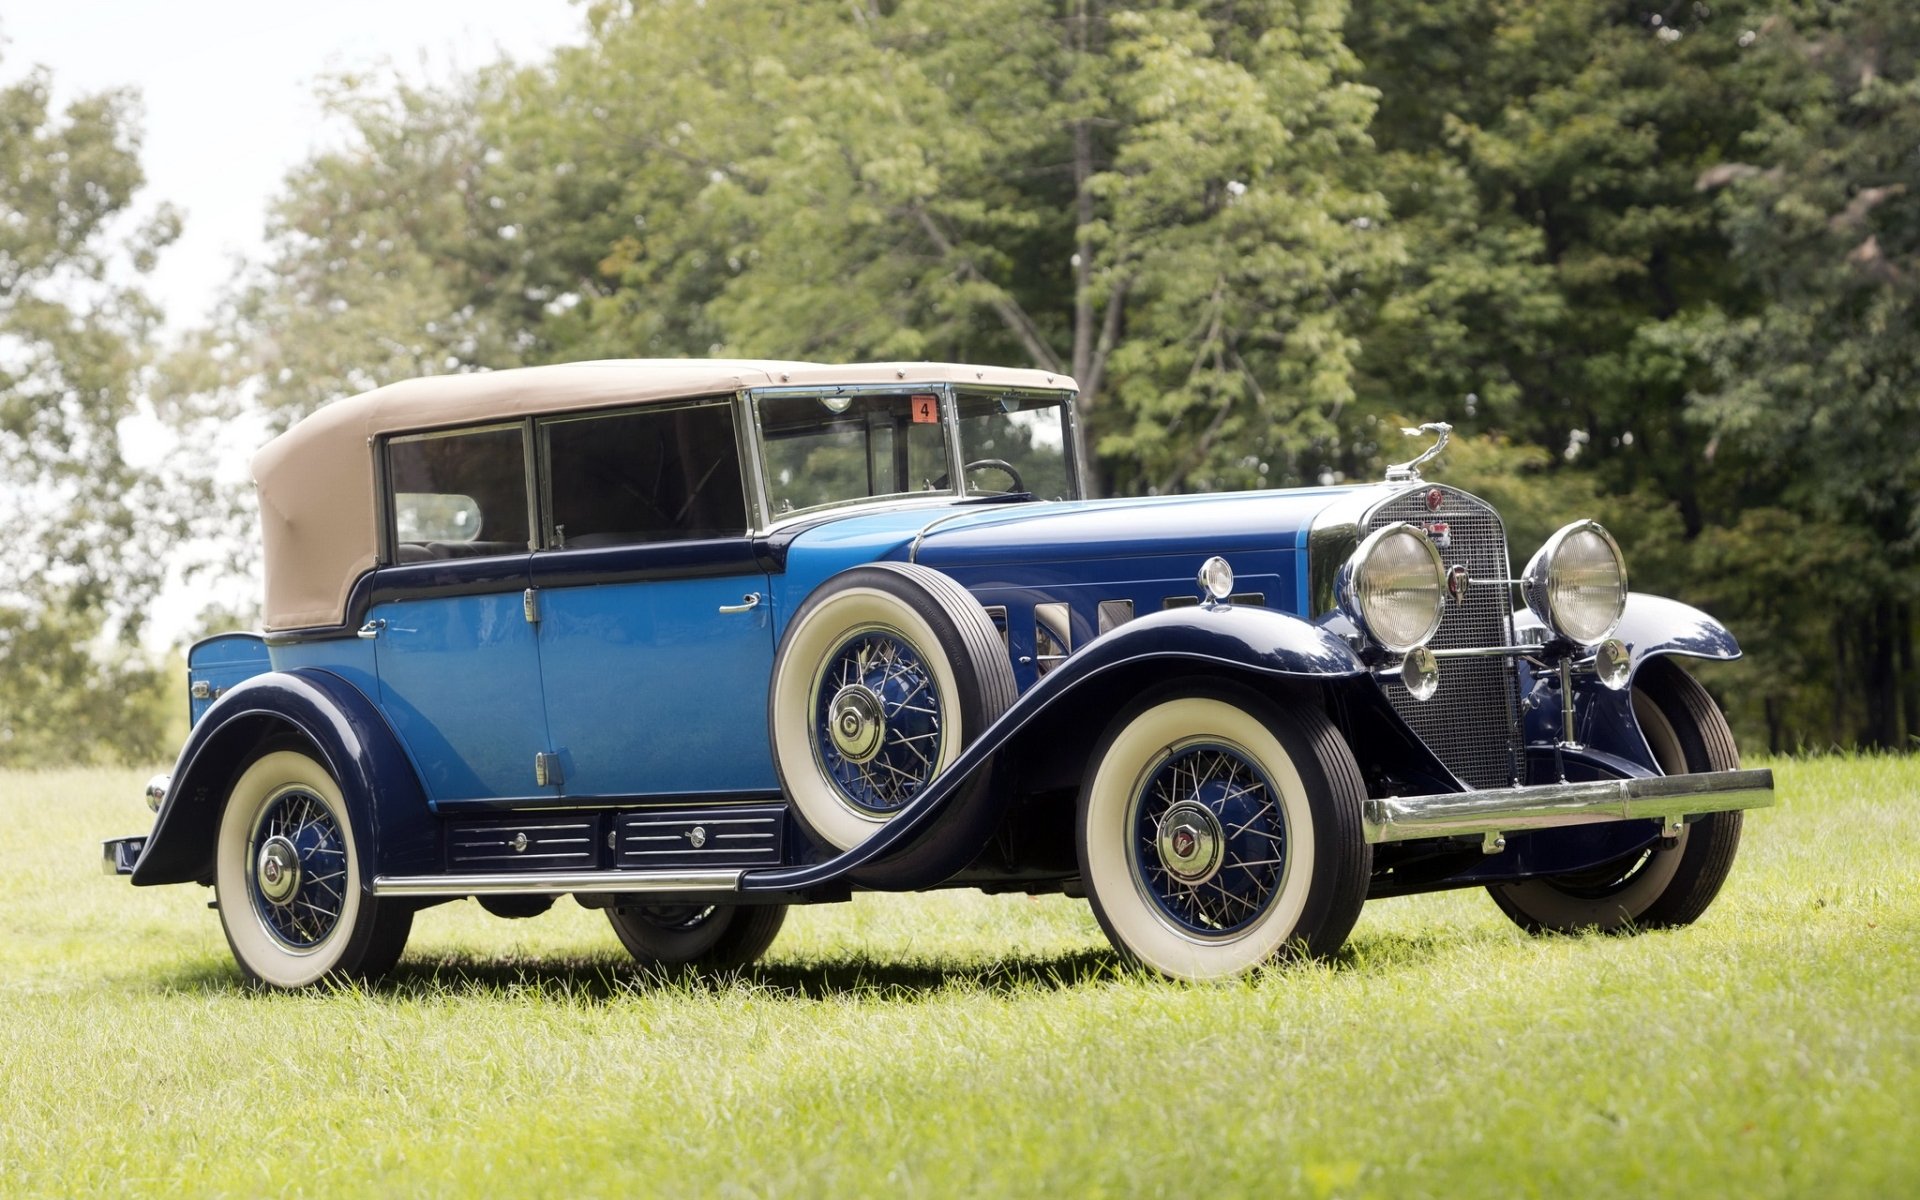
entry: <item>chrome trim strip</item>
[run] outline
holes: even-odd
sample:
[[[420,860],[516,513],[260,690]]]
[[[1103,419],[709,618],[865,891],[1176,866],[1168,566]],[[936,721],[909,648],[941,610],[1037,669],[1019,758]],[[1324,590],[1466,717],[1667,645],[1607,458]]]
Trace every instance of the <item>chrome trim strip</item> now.
[[[1308,610],[1299,615],[1311,620],[1335,609],[1335,581],[1340,568],[1359,545],[1365,525],[1374,510],[1409,489],[1405,484],[1369,484],[1337,498],[1313,517],[1306,534],[1306,557],[1301,566],[1307,577]]]
[[[374,895],[433,897],[483,895],[613,893],[669,893],[739,891],[742,869],[659,872],[613,871],[473,874],[411,877],[379,876],[372,881]]]
[[[1773,773],[1766,768],[1711,773],[1567,783],[1422,796],[1369,799],[1362,806],[1366,841],[1376,844],[1445,836],[1481,835],[1639,819],[1667,819],[1715,812],[1767,807],[1774,803]]]

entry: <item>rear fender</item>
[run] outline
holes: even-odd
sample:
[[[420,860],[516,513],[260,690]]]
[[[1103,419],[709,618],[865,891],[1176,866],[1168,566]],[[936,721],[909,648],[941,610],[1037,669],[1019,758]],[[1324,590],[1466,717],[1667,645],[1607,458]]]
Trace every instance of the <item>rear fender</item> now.
[[[215,844],[221,811],[233,782],[261,747],[277,737],[303,740],[340,785],[353,824],[364,886],[381,872],[427,872],[437,867],[437,844],[422,784],[389,726],[367,696],[337,676],[316,668],[259,674],[231,687],[212,703],[194,727],[176,763],[168,794],[130,879],[135,886],[213,881]]]
[[[1293,616],[1265,608],[1225,606],[1174,609],[1141,617],[1090,642],[1038,682],[872,838],[820,864],[747,872],[740,886],[746,891],[799,891],[827,884],[857,869],[905,849],[937,827],[946,800],[977,771],[992,769],[996,756],[1026,735],[1053,734],[1063,721],[1072,728],[1099,727],[1137,692],[1136,681],[1192,674],[1246,681],[1263,690],[1328,683],[1365,675],[1367,668],[1339,636]],[[904,889],[939,882],[929,879],[889,884]]]

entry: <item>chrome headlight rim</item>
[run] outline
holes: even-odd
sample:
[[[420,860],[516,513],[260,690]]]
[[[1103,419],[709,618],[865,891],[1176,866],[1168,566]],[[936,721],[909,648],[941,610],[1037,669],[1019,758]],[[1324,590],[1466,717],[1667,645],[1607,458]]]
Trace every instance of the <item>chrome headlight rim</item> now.
[[[1376,530],[1365,538],[1341,568],[1336,583],[1337,604],[1369,641],[1389,653],[1403,655],[1425,645],[1437,633],[1446,609],[1446,568],[1440,552],[1424,529],[1410,522],[1396,522]],[[1411,639],[1389,639],[1369,617],[1356,590],[1357,581],[1380,546],[1396,537],[1409,537],[1423,550],[1432,567],[1435,599],[1432,616],[1419,636]]]
[[[1551,535],[1529,561],[1522,580],[1524,598],[1530,610],[1555,635],[1582,647],[1597,647],[1613,636],[1623,618],[1629,589],[1629,579],[1624,556],[1616,539],[1596,520],[1582,519],[1567,524]],[[1611,554],[1616,570],[1617,602],[1612,616],[1603,629],[1581,631],[1573,628],[1556,597],[1555,566],[1560,552],[1573,537],[1582,534],[1595,534]]]

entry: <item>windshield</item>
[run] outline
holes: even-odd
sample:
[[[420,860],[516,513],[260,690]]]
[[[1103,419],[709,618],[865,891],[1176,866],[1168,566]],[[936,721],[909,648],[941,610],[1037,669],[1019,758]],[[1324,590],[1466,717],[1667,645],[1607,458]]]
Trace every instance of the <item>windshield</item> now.
[[[866,499],[938,493],[986,496],[1028,493],[1050,499],[1072,495],[1064,395],[1040,397],[961,392],[958,398],[959,438],[966,456],[961,485],[953,477],[946,406],[942,394],[930,391],[876,394],[762,395],[755,398],[772,519],[804,510]]]
[[[757,398],[771,511],[774,518],[805,509],[860,499],[949,489],[949,457],[939,397],[931,393],[843,396],[775,396]]]
[[[966,464],[964,475],[967,495],[989,495],[1024,491],[1044,500],[1074,498],[1068,455],[1066,396],[1058,395],[1043,397],[975,394],[962,391],[958,400],[960,440]]]

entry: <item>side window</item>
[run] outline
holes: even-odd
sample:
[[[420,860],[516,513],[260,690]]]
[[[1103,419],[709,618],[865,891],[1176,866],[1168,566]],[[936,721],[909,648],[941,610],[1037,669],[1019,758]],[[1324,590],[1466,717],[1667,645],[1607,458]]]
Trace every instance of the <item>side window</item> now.
[[[589,548],[674,540],[744,535],[748,525],[731,404],[722,403],[555,420],[542,425],[549,506],[547,545],[554,548]]]
[[[530,545],[523,429],[517,425],[477,430],[396,437],[387,443],[387,474],[391,497],[390,518],[398,563],[527,552]]]

